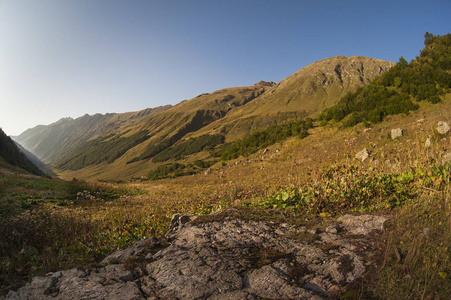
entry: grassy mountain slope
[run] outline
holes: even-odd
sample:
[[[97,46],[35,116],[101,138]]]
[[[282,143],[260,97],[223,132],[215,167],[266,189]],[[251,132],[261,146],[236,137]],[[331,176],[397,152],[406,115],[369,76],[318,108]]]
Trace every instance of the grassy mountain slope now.
[[[193,132],[214,121],[223,117],[232,109],[253,99],[263,92],[265,88],[258,86],[225,89],[209,94],[204,94],[188,101],[184,101],[179,104],[161,112],[146,116],[140,119],[123,133],[117,133],[97,138],[79,146],[57,159],[56,164],[57,168],[76,170],[94,164],[105,162],[110,163],[118,159],[121,164],[125,164],[150,158],[179,141],[188,133]]]
[[[214,134],[225,136],[223,140],[230,142],[243,137],[250,132],[262,129],[273,124],[282,124],[290,120],[316,115],[320,110],[337,102],[341,95],[349,91],[353,91],[367,83],[391,67],[392,63],[364,57],[350,57],[338,56],[312,64],[276,84],[271,82],[260,82],[252,86],[228,88],[200,95],[190,100],[186,100],[172,107],[167,107],[133,113],[84,116],[75,120],[65,119],[45,127],[39,126],[22,133],[16,140],[45,161],[49,161],[60,170],[76,170],[83,169],[87,172],[76,172],[83,177],[99,176],[104,172],[108,173],[106,166],[113,164],[118,172],[116,176],[144,175],[141,170],[156,168],[161,157],[177,151],[187,143],[192,144],[198,139],[200,144],[192,145],[191,149],[199,149],[197,152],[217,146],[216,141],[211,145],[205,144],[206,137]],[[209,154],[199,154],[201,159],[209,158]],[[214,141],[223,139],[212,137]],[[111,174],[104,177],[111,179]]]
[[[10,168],[10,166],[18,167],[26,171],[36,175],[44,175],[44,173],[29,160],[20,150],[11,138],[9,137],[0,129],[0,156],[4,162],[1,165],[5,168]]]
[[[372,261],[374,268],[368,271],[365,280],[345,287],[336,293],[358,294],[362,300],[366,294],[369,299],[418,299],[424,294],[444,300],[451,290],[450,222],[449,179],[450,167],[440,167],[449,152],[450,134],[438,135],[436,129],[438,121],[451,120],[451,94],[443,95],[440,103],[421,102],[419,109],[409,114],[389,116],[369,129],[360,124],[351,128],[344,128],[339,124],[314,128],[305,139],[290,138],[256,154],[212,166],[210,173],[153,181],[134,182],[117,185],[118,190],[139,190],[139,193],[113,200],[102,200],[103,196],[90,192],[68,198],[73,204],[48,206],[33,203],[34,211],[4,222],[0,234],[8,264],[3,264],[0,281],[2,287],[10,286],[33,274],[44,274],[49,271],[77,266],[84,268],[94,264],[116,248],[122,248],[146,236],[163,236],[173,213],[207,213],[223,208],[234,206],[239,217],[297,224],[312,229],[325,229],[328,222],[343,214],[376,213],[390,216],[390,222],[380,238],[374,240],[379,251]],[[371,155],[364,163],[354,158],[355,153],[364,148],[370,149]],[[404,130],[404,135],[396,140],[389,138],[390,129],[399,127]],[[32,228],[21,226],[32,221],[37,225]],[[324,250],[326,255],[333,255],[334,248]],[[430,136],[431,146],[424,146]]]
[[[451,122],[451,92],[437,95],[441,102],[415,101],[417,109],[410,112],[384,116],[381,122],[343,126],[344,121],[331,122],[326,126],[315,126],[304,139],[291,137],[251,155],[219,163],[211,167],[209,172],[155,181],[142,180],[118,184],[106,184],[104,192],[79,186],[63,189],[73,191],[60,205],[27,202],[35,210],[0,221],[0,288],[10,288],[22,284],[32,275],[76,267],[85,268],[95,266],[105,255],[152,235],[163,237],[168,230],[171,214],[205,214],[229,207],[227,218],[243,218],[289,224],[299,229],[300,235],[293,238],[307,245],[322,237],[330,223],[343,214],[370,214],[383,215],[389,218],[383,231],[371,236],[375,249],[361,248],[362,252],[371,254],[364,278],[356,280],[329,295],[331,299],[447,299],[451,293],[451,210],[450,192],[451,164],[451,133],[438,134],[437,127],[439,122]],[[33,196],[43,183],[9,179],[0,183],[8,187],[10,193],[23,190],[24,184],[34,189],[28,194]],[[287,280],[300,282],[309,270],[287,274]],[[371,153],[365,161],[358,160],[354,155],[365,147]],[[337,245],[331,244],[323,248],[324,255],[335,257]],[[404,134],[393,141],[389,134],[393,128],[401,128]],[[222,217],[219,213],[199,218],[207,222]],[[100,164],[88,167],[93,173],[106,167]],[[142,262],[129,260],[127,264],[132,270]],[[108,166],[116,173],[119,165],[117,160]],[[144,168],[147,161],[138,161],[124,166],[140,164]],[[301,234],[308,228],[316,234]],[[26,201],[30,199],[27,195],[17,193]],[[117,198],[105,197],[111,194],[124,197]],[[57,181],[70,186],[69,182]],[[36,226],[23,226],[32,223]],[[272,261],[265,264],[271,267]]]
[[[379,123],[388,115],[407,112],[418,109],[418,101],[428,101],[435,104],[440,101],[439,96],[449,92],[451,88],[451,34],[436,37],[426,32],[425,39],[425,47],[417,58],[408,63],[402,56],[397,65],[389,70],[383,77],[362,88],[356,93],[349,93],[339,101],[337,105],[324,110],[318,118],[324,122],[332,121],[336,122],[344,120],[344,126],[352,126],[361,122]]]
[[[385,72],[395,64],[372,58],[357,56],[349,57],[337,56],[314,63],[300,70],[281,81],[270,90],[254,101],[235,110],[228,115],[224,119],[205,128],[201,133],[210,131],[213,127],[222,126],[229,141],[242,137],[252,131],[263,128],[272,124],[279,124],[291,119],[310,117],[314,117],[325,108],[332,106],[344,95],[357,90]]]
[[[52,166],[44,163],[32,153],[16,142],[15,143],[16,145],[19,149],[27,158],[29,160],[38,168],[44,173],[50,176],[54,176],[55,174],[53,173]]]
[[[144,110],[137,112],[132,112],[121,114],[108,114],[104,115],[98,114],[91,116],[87,114],[76,119],[69,118],[65,118],[47,126],[41,125],[32,128],[13,138],[20,144],[35,155],[45,163],[51,163],[58,157],[64,154],[71,149],[100,136],[106,136],[112,133],[117,134],[129,129],[129,127],[135,126],[136,121],[153,114],[163,111],[170,106]]]

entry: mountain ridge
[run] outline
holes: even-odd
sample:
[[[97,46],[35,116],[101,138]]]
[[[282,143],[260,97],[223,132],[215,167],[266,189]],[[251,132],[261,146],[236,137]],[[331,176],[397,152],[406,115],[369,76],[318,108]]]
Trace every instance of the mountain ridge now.
[[[62,170],[69,169],[73,170],[103,163],[121,165],[143,161],[147,161],[160,152],[190,138],[196,138],[203,135],[222,134],[227,142],[234,141],[254,131],[276,124],[281,124],[291,120],[314,116],[327,107],[337,102],[341,96],[366,84],[392,67],[394,63],[361,56],[337,56],[319,61],[303,68],[277,83],[262,81],[250,86],[224,88],[210,93],[205,93],[191,99],[183,101],[173,106],[166,106],[127,113],[84,116],[75,119],[65,118],[45,127],[39,126],[29,129],[14,139],[46,163],[50,163]],[[148,168],[157,167],[148,161]],[[137,165],[143,168],[143,162]]]
[[[40,176],[45,174],[24,154],[10,137],[5,134],[1,128],[0,129],[0,167],[8,169],[19,168],[29,173]]]

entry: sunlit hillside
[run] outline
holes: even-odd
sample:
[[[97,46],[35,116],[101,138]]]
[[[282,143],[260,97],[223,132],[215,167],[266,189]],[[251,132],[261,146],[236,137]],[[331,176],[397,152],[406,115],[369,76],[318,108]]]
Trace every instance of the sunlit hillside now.
[[[201,101],[206,108],[218,105],[225,109],[237,101],[236,107],[243,110],[254,101],[276,93],[283,83],[228,89],[219,93],[233,95],[217,102],[217,94],[203,95],[163,111],[169,119],[148,117],[147,122],[159,128],[175,125],[179,131],[159,131],[145,140],[142,149],[137,145],[112,161],[101,161],[63,173],[65,180],[10,174],[0,176],[0,241],[0,285],[4,293],[21,287],[34,276],[69,268],[100,268],[102,259],[113,251],[133,244],[144,238],[157,237],[165,248],[171,219],[174,214],[191,214],[200,216],[198,222],[212,222],[223,216],[212,213],[229,208],[235,208],[227,217],[286,224],[297,229],[323,230],[340,216],[365,214],[388,217],[383,230],[370,236],[373,245],[360,251],[372,253],[365,265],[363,276],[341,286],[328,296],[339,299],[447,299],[451,292],[451,203],[449,198],[451,166],[451,62],[451,35],[437,36],[426,34],[425,47],[419,58],[408,63],[403,60],[386,72],[329,107],[316,119],[300,119],[260,128],[229,143],[225,141],[209,149],[191,153],[185,157],[158,162],[152,160],[169,148],[172,154],[183,156],[188,147],[176,148],[180,144],[192,147],[186,135],[174,138],[187,123],[199,129],[230,117],[208,114],[214,110],[205,109],[199,122],[196,102]],[[62,162],[70,164],[82,159],[81,153],[101,149],[103,154],[109,154],[110,148],[95,148],[99,140],[94,139]],[[136,130],[105,138],[119,149],[125,139],[146,131]],[[127,261],[124,265],[132,271],[145,270],[145,261]],[[318,237],[308,231],[291,238],[301,243]],[[214,137],[187,130],[199,144]],[[296,281],[306,269],[287,274],[287,280]],[[168,167],[157,174],[148,165],[152,164]],[[322,247],[325,255],[333,256],[336,247]],[[149,143],[153,139],[169,143],[164,149],[157,149],[161,143]],[[430,71],[428,78],[418,79],[425,69]],[[288,259],[281,253],[273,253],[274,259]],[[265,266],[273,262],[267,259],[259,262]],[[198,170],[185,175],[189,167]]]
[[[141,177],[165,164],[177,162],[185,165],[201,159],[207,166],[218,159],[211,152],[225,151],[229,143],[272,125],[281,125],[290,120],[316,116],[321,110],[336,103],[343,95],[367,84],[388,70],[394,63],[358,56],[350,57],[338,56],[317,62],[300,70],[278,83],[261,81],[251,86],[228,88],[209,93],[202,94],[190,100],[186,100],[172,107],[168,106],[131,113],[85,116],[75,119],[63,119],[53,124],[30,129],[14,139],[45,162],[52,164],[65,179],[71,177],[110,180],[119,180]],[[188,152],[177,157],[170,157],[179,148],[190,148]],[[199,172],[199,168],[190,168],[185,173]],[[172,159],[162,159],[162,155]]]

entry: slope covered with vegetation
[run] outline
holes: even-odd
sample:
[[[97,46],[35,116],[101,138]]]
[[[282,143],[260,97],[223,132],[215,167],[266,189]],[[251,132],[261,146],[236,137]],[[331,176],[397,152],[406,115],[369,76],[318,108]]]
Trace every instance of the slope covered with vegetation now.
[[[363,86],[390,68],[394,64],[375,59],[357,56],[353,57],[337,56],[314,63],[300,70],[278,83],[261,81],[252,86],[228,88],[209,93],[204,93],[190,100],[185,100],[174,106],[168,106],[131,113],[85,116],[75,119],[63,119],[48,126],[41,126],[28,130],[15,139],[46,162],[50,162],[63,173],[85,178],[92,177],[99,179],[121,179],[125,177],[142,176],[169,161],[187,165],[197,160],[212,160],[208,152],[216,153],[226,145],[245,138],[247,134],[260,131],[272,125],[282,125],[291,120],[297,120],[318,114],[323,108],[333,105],[343,94]],[[115,170],[114,174],[108,171],[114,166]],[[186,146],[190,149],[181,150]]]
[[[28,172],[32,173],[36,175],[44,175],[42,171],[33,164],[19,149],[11,138],[4,133],[2,129],[0,129],[0,157],[4,159],[5,162],[13,166],[19,167]]]
[[[428,101],[435,104],[440,101],[439,96],[449,92],[451,87],[451,35],[435,36],[426,32],[425,37],[425,47],[421,52],[420,56],[408,63],[402,56],[398,63],[379,79],[353,93],[349,93],[334,106],[323,111],[318,118],[324,123],[330,121],[340,121],[344,119],[344,126],[352,126],[361,122],[370,122],[374,124],[380,122],[388,115],[404,113],[418,109],[417,101]]]
[[[330,296],[340,299],[447,299],[451,293],[451,210],[450,191],[451,167],[451,132],[441,133],[437,131],[437,123],[451,120],[451,93],[439,83],[434,94],[440,101],[421,101],[411,90],[380,83],[388,79],[381,77],[375,87],[368,87],[367,95],[376,104],[389,109],[393,99],[409,101],[416,107],[406,113],[387,114],[379,121],[347,127],[336,124],[319,127],[318,122],[290,123],[261,130],[229,144],[247,158],[225,157],[222,162],[211,165],[195,156],[197,168],[210,167],[210,172],[174,178],[167,175],[188,171],[186,165],[168,161],[161,150],[160,165],[152,174],[159,182],[143,180],[118,183],[94,183],[13,177],[0,177],[0,200],[12,209],[3,210],[0,220],[0,285],[3,291],[20,286],[34,275],[75,267],[96,267],[105,255],[152,235],[164,237],[173,214],[206,214],[229,207],[234,207],[234,214],[226,217],[288,223],[296,228],[307,227],[315,232],[325,230],[326,224],[344,214],[374,214],[387,216],[389,220],[383,232],[373,236],[375,252],[364,276],[341,288]],[[184,156],[198,148],[209,152],[208,143],[218,143],[215,136],[199,136],[173,143],[173,155]],[[424,58],[428,65],[444,69],[444,59],[433,55],[431,59]],[[364,162],[355,158],[355,154],[364,148],[369,149],[370,155]],[[394,140],[388,135],[392,128],[402,128],[403,135]],[[433,41],[431,50],[449,37],[426,36]],[[301,243],[311,241],[312,235],[292,236]],[[369,113],[364,111],[353,111],[341,120],[347,120],[351,115]],[[299,272],[289,273],[289,280],[298,280]],[[333,255],[335,249],[324,247],[325,255]],[[139,262],[127,261],[128,266],[132,271]],[[215,220],[218,214],[205,216],[204,221]],[[409,70],[405,72],[410,81],[416,80]],[[412,61],[408,66],[405,70],[416,69]],[[354,98],[363,100],[359,90]],[[450,48],[440,46],[445,54]],[[341,103],[326,113],[345,105]],[[421,86],[421,80],[415,86]]]
[[[424,294],[441,299],[451,292],[450,219],[451,206],[448,195],[450,186],[450,164],[445,162],[450,134],[440,135],[435,130],[438,121],[451,119],[451,95],[447,94],[439,104],[421,103],[419,109],[411,114],[392,117],[364,132],[362,127],[339,129],[335,126],[313,128],[309,136],[302,139],[291,137],[280,143],[269,147],[263,160],[260,151],[247,157],[248,165],[239,159],[224,162],[224,166],[216,164],[209,175],[200,174],[148,182],[124,183],[116,185],[15,178],[3,178],[1,182],[4,192],[0,197],[18,204],[2,214],[0,236],[2,240],[0,282],[3,288],[17,287],[33,275],[75,267],[95,267],[102,258],[114,249],[124,247],[151,235],[164,236],[173,213],[205,214],[231,206],[237,208],[235,217],[296,224],[310,228],[323,228],[327,222],[343,214],[373,213],[391,216],[387,229],[375,242],[379,251],[372,262],[374,269],[369,269],[364,281],[357,281],[337,292],[337,297],[356,295],[360,297],[387,299],[401,298],[408,299],[420,298]],[[352,158],[363,146],[372,149],[371,158],[363,163]],[[386,132],[401,125],[406,132],[401,139],[394,141],[387,137]],[[428,136],[432,137],[430,146],[425,148],[424,143]]]

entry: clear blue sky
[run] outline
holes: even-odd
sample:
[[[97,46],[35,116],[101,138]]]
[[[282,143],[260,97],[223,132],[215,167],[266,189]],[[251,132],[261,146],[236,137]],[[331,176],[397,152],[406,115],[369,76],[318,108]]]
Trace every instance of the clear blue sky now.
[[[16,135],[39,124],[49,124],[63,117],[78,117],[85,114],[134,111],[167,104],[174,104],[202,93],[228,87],[250,85],[262,80],[277,82],[307,65],[319,60],[338,55],[362,55],[396,62],[402,55],[408,60],[415,58],[423,47],[423,38],[426,31],[441,35],[451,32],[451,0],[402,1],[338,0],[285,1],[243,0],[51,0],[0,0],[0,125],[7,134]]]

